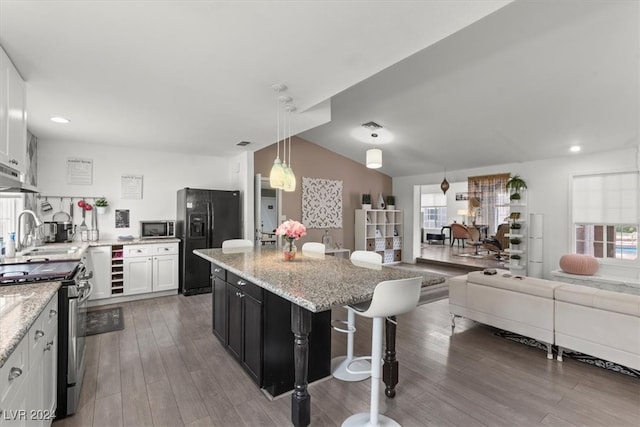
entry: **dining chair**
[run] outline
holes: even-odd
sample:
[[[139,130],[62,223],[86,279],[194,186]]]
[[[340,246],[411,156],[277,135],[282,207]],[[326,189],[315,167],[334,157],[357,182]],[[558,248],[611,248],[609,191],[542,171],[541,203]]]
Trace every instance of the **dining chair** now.
[[[458,223],[452,223],[451,226],[451,230],[450,234],[451,238],[451,247],[457,239],[458,243],[458,246],[460,246],[460,241],[462,241],[462,247],[465,248],[465,240],[470,238],[469,232],[466,226]]]
[[[419,300],[422,282],[422,277],[383,281],[376,285],[372,299],[364,303],[349,306],[354,310],[355,314],[372,319],[373,323],[371,348],[372,356],[354,358],[352,364],[363,359],[371,359],[371,377],[370,408],[369,412],[355,414],[349,417],[342,423],[342,427],[361,426],[400,426],[396,421],[379,413],[379,398],[382,361],[383,329],[385,318],[399,315],[409,312],[416,307]],[[352,370],[348,365],[347,372]]]
[[[370,377],[370,363],[365,360],[360,360],[357,366],[353,365],[353,368],[363,372],[359,373],[349,373],[346,369],[351,363],[353,359],[354,347],[354,336],[356,331],[354,310],[348,306],[344,306],[347,310],[347,321],[337,319],[332,322],[332,328],[338,332],[347,334],[347,354],[345,355],[336,357],[331,360],[331,370],[332,374],[336,379],[344,381],[361,381]],[[360,267],[380,270],[382,267],[382,256],[378,253],[370,251],[357,250],[351,253],[350,259],[353,265]]]
[[[482,245],[483,242],[481,241],[480,236],[481,234],[479,229],[472,225],[467,227],[467,229],[469,236],[469,240],[466,242],[470,245],[474,246],[474,253],[473,255],[479,256],[478,247]]]
[[[324,258],[325,254],[325,246],[323,243],[315,242],[307,242],[302,245],[302,252],[303,256],[307,257],[316,258]]]

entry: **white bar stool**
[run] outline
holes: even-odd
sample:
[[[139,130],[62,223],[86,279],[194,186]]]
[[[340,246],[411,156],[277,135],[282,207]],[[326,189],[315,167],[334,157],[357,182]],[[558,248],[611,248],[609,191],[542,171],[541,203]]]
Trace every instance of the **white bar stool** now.
[[[324,258],[325,254],[325,246],[323,243],[313,242],[307,242],[302,245],[302,252],[303,256],[313,258]]]
[[[352,415],[342,423],[342,427],[365,426],[401,426],[396,421],[379,413],[379,400],[382,359],[383,327],[385,318],[406,313],[412,310],[416,307],[419,300],[422,281],[421,276],[416,278],[393,280],[380,282],[376,287],[371,302],[351,306],[356,314],[373,319],[372,337],[371,374],[371,400],[369,413],[360,413]],[[360,359],[355,357],[354,361]]]
[[[229,239],[222,242],[222,247],[223,253],[247,252],[253,249],[254,244],[251,240],[245,239]]]
[[[335,357],[331,361],[331,371],[333,376],[337,379],[344,381],[361,381],[370,377],[371,364],[366,360],[359,360],[352,364],[354,348],[354,335],[356,331],[354,310],[348,306],[344,306],[347,310],[347,321],[341,320],[334,320],[331,325],[334,330],[338,332],[347,334],[347,355]],[[380,270],[382,267],[382,256],[375,252],[361,250],[357,250],[352,253],[350,257],[352,263],[357,266],[372,269],[376,269]],[[359,372],[347,372],[347,366],[351,366],[350,370]]]

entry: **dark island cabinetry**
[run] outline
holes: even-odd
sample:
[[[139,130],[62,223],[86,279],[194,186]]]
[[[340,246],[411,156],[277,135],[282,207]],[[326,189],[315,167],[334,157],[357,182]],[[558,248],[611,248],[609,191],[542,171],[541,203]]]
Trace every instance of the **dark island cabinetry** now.
[[[274,397],[293,389],[294,379],[294,344],[291,329],[291,303],[284,299],[212,263],[213,304],[212,325],[213,332],[225,346],[230,354],[240,362],[254,382]],[[307,379],[311,382],[330,375],[331,340],[330,311],[312,314],[312,330],[309,336],[310,353]]]

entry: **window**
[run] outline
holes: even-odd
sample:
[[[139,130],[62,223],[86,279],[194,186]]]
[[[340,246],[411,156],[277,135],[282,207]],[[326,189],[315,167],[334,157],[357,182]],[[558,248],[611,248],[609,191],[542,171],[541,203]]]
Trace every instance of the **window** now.
[[[640,221],[638,207],[638,192],[640,187],[638,183],[638,172],[575,176],[573,180],[573,194],[572,206],[574,237],[574,248],[576,253],[591,255],[600,259],[607,260],[638,261],[638,231]]]
[[[576,238],[576,253],[591,255],[597,258],[610,259],[637,260],[638,240],[638,227],[633,225],[608,225],[576,224],[575,232]]]
[[[17,216],[23,208],[23,199],[22,195],[6,193],[0,195],[0,237],[6,239],[8,238],[9,233],[16,231]]]
[[[443,226],[447,225],[447,217],[446,196],[438,193],[430,193],[426,194],[422,194],[421,201],[421,209],[423,216],[423,223],[422,227],[426,229],[439,229]]]

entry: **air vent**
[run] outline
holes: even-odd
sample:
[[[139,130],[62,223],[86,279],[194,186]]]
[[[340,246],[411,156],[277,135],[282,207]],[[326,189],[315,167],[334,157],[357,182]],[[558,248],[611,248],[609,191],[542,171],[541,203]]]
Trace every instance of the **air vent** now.
[[[362,126],[372,130],[379,129],[383,127],[383,126],[376,123],[372,121],[369,122],[364,124],[362,124]]]
[[[239,141],[241,142],[237,143],[238,146],[242,146],[243,147],[248,145],[251,143],[248,141]]]

